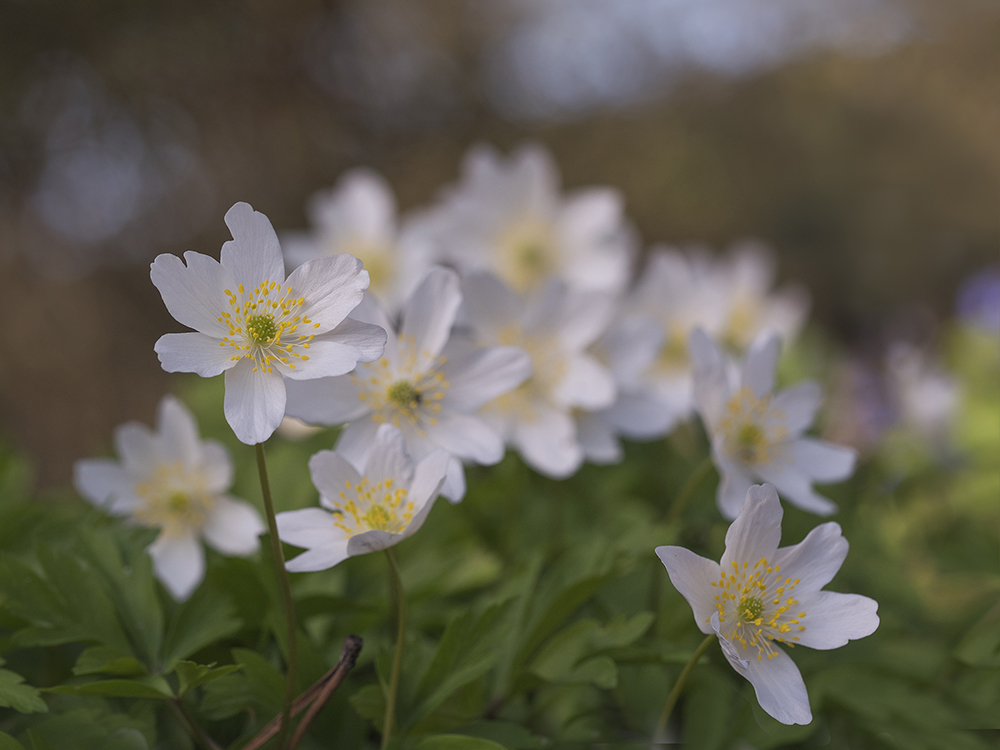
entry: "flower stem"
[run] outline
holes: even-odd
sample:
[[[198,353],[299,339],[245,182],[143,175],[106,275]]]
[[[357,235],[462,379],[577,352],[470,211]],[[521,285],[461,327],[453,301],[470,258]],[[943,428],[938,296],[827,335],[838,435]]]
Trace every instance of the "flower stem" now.
[[[710,454],[696,467],[672,504],[667,517],[667,523],[673,523],[678,521],[684,509],[698,487],[712,469],[714,465]]]
[[[287,621],[287,659],[286,686],[281,723],[276,746],[279,750],[284,747],[290,725],[296,686],[296,626],[294,606],[281,543],[279,536],[269,482],[263,444],[259,443],[255,445],[258,470],[266,514],[269,528],[272,551]]]
[[[395,721],[395,711],[404,643],[407,612],[405,596],[397,562],[391,549],[385,549],[386,555],[389,562],[393,597],[397,614],[397,635],[388,694],[386,700],[386,707],[381,746],[382,750],[388,749]]]
[[[705,637],[683,669],[668,696],[655,730],[653,739],[654,743],[663,742],[665,733],[669,719],[691,671],[717,636],[713,633]]]

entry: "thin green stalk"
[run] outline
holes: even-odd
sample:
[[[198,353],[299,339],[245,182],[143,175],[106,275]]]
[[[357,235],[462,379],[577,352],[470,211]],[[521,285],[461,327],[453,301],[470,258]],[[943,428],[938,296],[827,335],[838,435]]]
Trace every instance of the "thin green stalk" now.
[[[292,705],[295,699],[296,681],[296,621],[293,601],[281,543],[279,536],[268,476],[263,444],[259,443],[255,445],[259,477],[269,529],[272,551],[283,602],[287,623],[287,662],[286,685],[281,724],[276,745],[280,749],[285,747],[285,743],[290,727],[292,712]]]
[[[682,691],[691,671],[717,636],[713,633],[706,636],[683,669],[669,695],[657,724],[653,739],[654,743],[663,741],[669,719]]]
[[[389,689],[386,701],[386,707],[381,746],[382,750],[386,750],[389,746],[395,722],[395,710],[399,684],[402,656],[404,647],[407,612],[405,596],[398,566],[396,559],[391,549],[385,549],[386,555],[389,562],[392,593],[397,614],[397,637],[391,672]]]
[[[679,520],[684,509],[698,487],[711,471],[713,467],[713,462],[710,454],[698,465],[681,490],[676,499],[671,506],[667,518],[667,523],[673,523]]]

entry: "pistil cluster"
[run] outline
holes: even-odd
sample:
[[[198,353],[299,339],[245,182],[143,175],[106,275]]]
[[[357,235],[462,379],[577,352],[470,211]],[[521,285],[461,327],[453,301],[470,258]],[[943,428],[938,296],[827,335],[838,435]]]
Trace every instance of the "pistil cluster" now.
[[[392,477],[373,483],[365,476],[357,485],[345,480],[345,490],[339,493],[340,502],[333,502],[334,516],[334,526],[344,531],[348,538],[356,534],[376,530],[397,533],[403,532],[412,520],[414,511],[414,503],[407,501],[407,489],[396,486]]]
[[[776,652],[773,642],[781,642],[793,646],[800,637],[790,634],[806,630],[800,619],[806,617],[806,611],[790,614],[798,603],[792,594],[800,580],[781,575],[781,565],[770,565],[766,558],[761,558],[751,568],[748,561],[732,562],[732,571],[721,570],[719,581],[710,584],[719,590],[714,599],[720,622],[726,638],[740,644],[743,650],[757,649],[757,661],[774,658]]]
[[[773,463],[780,455],[780,447],[788,435],[782,416],[772,405],[773,397],[769,394],[759,399],[749,387],[741,387],[727,403],[725,414],[720,424],[728,454],[741,463],[751,465],[764,465]]]
[[[134,484],[135,494],[144,502],[134,513],[135,520],[144,525],[162,528],[164,534],[170,536],[191,531],[200,531],[214,505],[214,498],[205,486],[205,481],[201,473],[186,468],[179,462],[158,465],[147,480]]]

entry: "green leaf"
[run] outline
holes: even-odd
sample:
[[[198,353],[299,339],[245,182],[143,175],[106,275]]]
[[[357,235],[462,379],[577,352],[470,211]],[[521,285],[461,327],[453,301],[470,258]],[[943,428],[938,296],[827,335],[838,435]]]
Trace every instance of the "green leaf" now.
[[[25,683],[22,676],[12,671],[5,669],[0,669],[0,706],[12,708],[21,713],[44,713],[48,711],[48,707],[44,700],[40,697],[39,690]],[[0,658],[0,665],[5,662]]]
[[[133,657],[123,655],[115,649],[104,646],[96,646],[85,649],[78,658],[72,673],[79,676],[94,674],[110,674],[125,677],[132,677],[146,674],[146,669],[142,663]]]
[[[377,723],[383,721],[386,708],[385,699],[381,687],[375,683],[361,688],[350,697],[349,701],[359,716]]]
[[[175,697],[168,683],[161,676],[147,676],[140,678],[128,680],[124,679],[98,681],[76,685],[62,685],[45,689],[46,692],[86,696],[163,699],[169,699]]]
[[[1000,667],[1000,604],[985,614],[961,640],[955,650],[955,656],[965,664],[984,667]]]
[[[203,648],[231,635],[240,629],[242,623],[236,616],[234,608],[227,598],[206,587],[201,587],[189,600],[183,604],[174,617],[165,637],[162,661],[164,673],[173,671],[180,660],[185,659]]]
[[[0,732],[0,750],[25,750],[24,746],[10,735],[2,732]]]
[[[456,734],[490,740],[512,750],[542,750],[551,744],[549,739],[534,734],[521,725],[504,721],[481,721],[459,727],[451,731]]]
[[[443,734],[427,737],[416,746],[416,750],[508,750],[504,746],[490,740],[455,734]]]
[[[241,665],[225,665],[216,668],[214,664],[208,665],[201,665],[188,661],[181,661],[175,666],[179,681],[179,687],[178,696],[182,696],[190,690],[198,687],[206,683],[233,673],[241,669]]]

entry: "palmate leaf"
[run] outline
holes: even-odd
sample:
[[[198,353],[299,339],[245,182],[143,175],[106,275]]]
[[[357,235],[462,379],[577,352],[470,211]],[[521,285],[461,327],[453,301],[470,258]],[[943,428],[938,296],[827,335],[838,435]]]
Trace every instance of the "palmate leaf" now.
[[[227,597],[206,587],[200,587],[192,597],[181,606],[172,619],[164,639],[162,662],[164,672],[173,671],[180,660],[185,659],[203,648],[235,633],[243,625]]]
[[[188,661],[180,661],[176,667],[176,672],[179,682],[178,696],[183,696],[190,690],[240,670],[242,666],[238,664],[234,665],[226,665],[217,667],[213,664],[209,665],[201,665]]]
[[[0,706],[11,708],[21,713],[27,714],[32,713],[44,713],[48,711],[48,707],[45,702],[40,696],[39,690],[25,683],[22,676],[10,670],[0,668]],[[0,665],[5,664],[4,660],[0,658]]]
[[[123,655],[115,649],[103,646],[95,646],[84,650],[78,658],[73,670],[73,674],[79,676],[95,674],[107,674],[126,677],[132,677],[142,675],[147,673],[145,666],[138,660],[133,657]]]
[[[173,698],[174,694],[166,680],[160,676],[152,675],[130,679],[122,679],[104,680],[72,685],[66,684],[48,688],[44,691],[51,693],[84,696],[93,696],[127,698],[143,698],[161,700]]]

